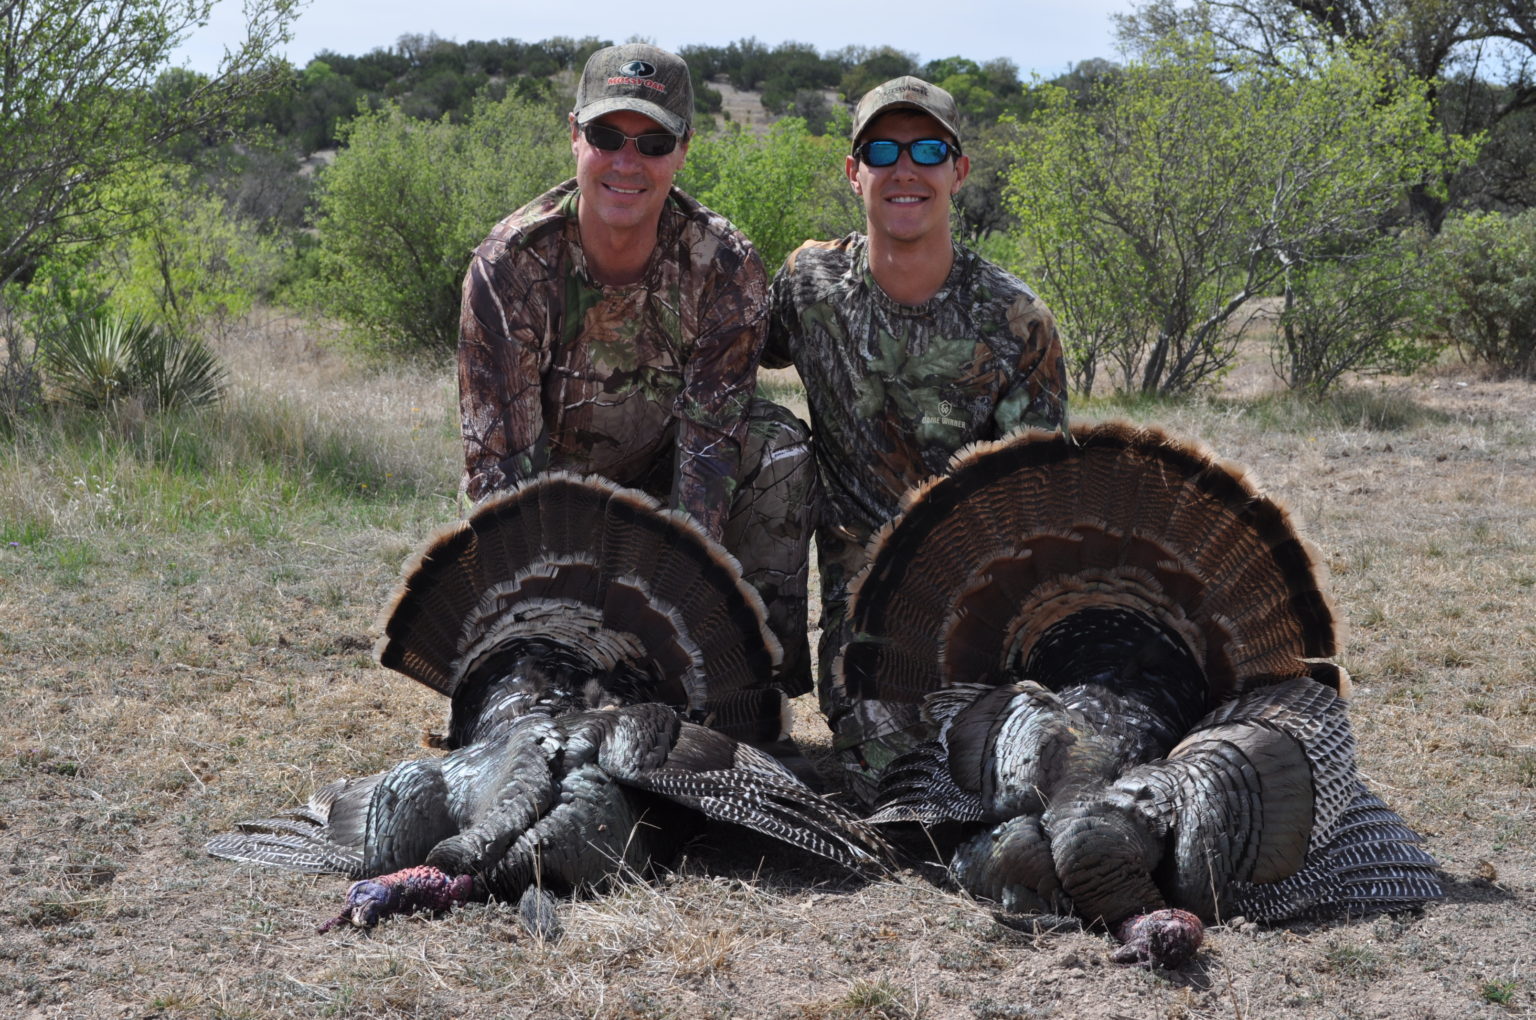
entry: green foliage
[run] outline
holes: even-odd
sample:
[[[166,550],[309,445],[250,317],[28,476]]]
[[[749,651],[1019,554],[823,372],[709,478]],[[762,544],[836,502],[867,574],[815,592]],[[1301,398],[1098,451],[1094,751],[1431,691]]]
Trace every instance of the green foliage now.
[[[1437,358],[1443,345],[1428,339],[1432,313],[1441,306],[1436,273],[1422,238],[1412,233],[1400,235],[1386,234],[1354,251],[1296,267],[1286,276],[1287,304],[1281,313],[1271,356],[1277,370],[1290,387],[1318,394],[1332,387],[1345,372],[1409,374]]]
[[[677,184],[704,204],[729,219],[752,240],[771,276],[787,254],[807,239],[837,237],[862,224],[862,213],[842,172],[846,146],[839,135],[815,136],[799,118],[786,118],[776,122],[764,137],[735,128],[721,135],[696,138],[690,146],[688,160]]]
[[[873,49],[844,51],[845,62],[853,61],[841,77],[838,87],[846,101],[856,103],[860,97],[870,89],[884,82],[900,76],[918,73],[918,62],[916,56],[888,47],[878,47]]]
[[[339,126],[356,112],[363,92],[355,83],[337,74],[325,60],[315,59],[310,62],[297,77],[292,92],[282,96],[288,111],[286,131],[296,142],[301,152],[310,152],[339,145]]]
[[[1530,157],[1536,149],[1536,80],[1529,72],[1536,54],[1536,25],[1528,0],[1248,0],[1153,0],[1136,6],[1134,13],[1116,16],[1123,48],[1154,47],[1171,32],[1207,32],[1217,41],[1218,57],[1282,64],[1301,54],[1321,55],[1337,44],[1371,48],[1417,81],[1435,83],[1430,99],[1445,136],[1488,136],[1474,163],[1452,165],[1437,179],[1412,187],[1409,200],[1416,219],[1436,230],[1450,208],[1526,207],[1536,200]]]
[[[33,3],[7,5],[0,20],[0,178],[7,198],[0,205],[0,284],[28,277],[38,260],[62,245],[111,236],[129,210],[112,204],[103,191],[116,175],[158,155],[173,140],[210,131],[274,83],[264,64],[285,37],[295,0],[255,0],[246,7],[248,37],[210,78],[184,74],[165,84],[168,94],[157,96],[152,88],[186,30],[207,22],[214,0],[39,0]]]
[[[1514,980],[1498,980],[1485,982],[1482,986],[1481,991],[1482,998],[1489,1003],[1508,1006],[1514,1004],[1517,992],[1520,986],[1519,982]]]
[[[841,77],[842,70],[835,60],[822,57],[813,45],[786,41],[767,53],[740,80],[755,80],[762,92],[761,102],[771,113],[782,114],[791,112],[797,96],[802,92],[836,87]]]
[[[1004,196],[1007,183],[1022,159],[1017,122],[1010,114],[989,123],[985,123],[965,133],[963,149],[970,160],[970,172],[953,202],[960,235],[973,245],[995,234],[1009,230],[1016,225],[1016,218]]]
[[[1236,339],[1252,299],[1282,288],[1287,269],[1375,247],[1383,217],[1399,203],[1408,187],[1467,157],[1466,148],[1447,144],[1431,119],[1424,88],[1367,57],[1340,53],[1305,67],[1247,67],[1225,75],[1212,74],[1209,43],[1173,41],[1150,58],[1096,84],[1089,106],[1074,104],[1064,88],[1037,89],[1042,109],[1020,129],[1027,160],[1013,171],[1009,195],[1027,242],[1039,258],[1041,288],[1064,324],[1076,385],[1090,388],[1100,367],[1111,367],[1118,387],[1179,394],[1220,375],[1233,361]]]
[[[991,124],[1004,114],[1022,112],[1023,92],[1016,64],[1005,58],[999,58],[982,65],[972,60],[956,56],[929,62],[920,73],[921,77],[938,85],[951,93],[964,120],[973,125]]]
[[[308,153],[342,145],[344,123],[362,107],[376,111],[393,99],[407,116],[434,122],[445,117],[458,124],[473,115],[477,99],[486,95],[498,100],[512,94],[529,101],[548,100],[555,92],[549,77],[580,68],[591,53],[612,42],[596,37],[555,37],[531,44],[512,39],[458,43],[428,34],[403,34],[393,47],[379,48],[357,57],[323,50],[298,73],[288,69],[286,89],[265,101],[258,122],[269,125],[297,151]]]
[[[119,214],[118,232],[104,239],[61,244],[35,262],[29,286],[8,288],[5,302],[18,314],[14,329],[35,338],[54,338],[97,327],[106,307],[119,317],[179,335],[206,336],[248,311],[257,297],[270,297],[285,265],[285,246],[277,237],[261,234],[250,221],[232,213],[224,200],[201,189],[187,168],[145,163],[122,167],[98,192]]]
[[[42,347],[46,383],[52,396],[63,403],[89,410],[109,410],[130,401],[138,401],[145,411],[162,411],[203,406],[215,402],[221,393],[225,373],[212,353],[201,341],[153,327],[140,319],[103,314],[85,320],[46,340]]]
[[[42,391],[38,352],[8,303],[0,297],[0,436],[12,431],[19,420],[30,413],[41,403]]]
[[[1448,220],[1437,242],[1445,267],[1444,287],[1448,294],[1441,323],[1456,343],[1472,355],[1505,374],[1536,379],[1536,210],[1527,210],[1518,215],[1476,214]]]
[[[173,332],[191,335],[206,331],[212,322],[243,316],[257,297],[270,295],[284,258],[283,246],[274,238],[259,234],[254,226],[231,214],[222,199],[196,191],[185,168],[153,168],[118,183],[129,206],[143,211],[124,236],[107,246],[97,271],[103,288],[111,293],[113,306],[128,316],[166,325]]]
[[[565,122],[543,105],[509,97],[500,101],[480,100],[464,124],[414,121],[397,104],[361,114],[345,128],[346,146],[320,178],[318,199],[318,248],[314,254],[318,276],[308,291],[321,309],[344,322],[350,342],[364,351],[446,353],[455,349],[461,283],[470,252],[498,220],[571,173],[569,134]]]

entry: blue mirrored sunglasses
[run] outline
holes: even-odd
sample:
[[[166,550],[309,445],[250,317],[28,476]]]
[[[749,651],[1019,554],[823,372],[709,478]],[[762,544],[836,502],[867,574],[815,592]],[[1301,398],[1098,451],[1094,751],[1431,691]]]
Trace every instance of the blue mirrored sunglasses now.
[[[870,167],[887,167],[895,164],[903,151],[907,151],[915,164],[923,166],[937,166],[952,156],[961,155],[960,147],[940,139],[919,139],[904,143],[891,140],[879,139],[864,142],[855,148],[855,155]]]
[[[623,148],[626,140],[633,141],[639,154],[648,157],[658,157],[673,153],[679,141],[677,136],[663,132],[642,134],[637,136],[629,136],[614,128],[598,124],[587,124],[581,128],[588,143],[597,149],[609,152],[616,152]]]

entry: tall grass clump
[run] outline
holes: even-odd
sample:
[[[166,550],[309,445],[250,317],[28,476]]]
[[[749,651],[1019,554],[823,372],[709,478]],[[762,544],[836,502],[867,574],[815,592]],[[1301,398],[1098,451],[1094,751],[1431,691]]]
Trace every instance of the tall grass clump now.
[[[1400,390],[1377,387],[1352,387],[1327,391],[1322,397],[1295,391],[1264,395],[1251,401],[1251,413],[1258,424],[1271,429],[1299,433],[1322,429],[1357,429],[1369,432],[1390,433],[1404,432],[1424,426],[1444,425],[1451,420],[1450,416],[1411,398]]]
[[[449,520],[461,461],[446,369],[432,375],[409,366],[363,369],[335,359],[292,365],[293,352],[265,343],[259,335],[238,338],[253,347],[231,352],[231,368],[221,376],[223,398],[211,404],[132,389],[121,332],[109,330],[75,352],[80,401],[54,402],[20,420],[0,464],[0,519],[6,522],[6,540],[29,545],[74,538],[111,543],[209,530],[260,542],[323,522],[369,523],[404,512],[413,519]],[[126,412],[124,393],[148,393],[140,410],[158,409],[156,414]]]

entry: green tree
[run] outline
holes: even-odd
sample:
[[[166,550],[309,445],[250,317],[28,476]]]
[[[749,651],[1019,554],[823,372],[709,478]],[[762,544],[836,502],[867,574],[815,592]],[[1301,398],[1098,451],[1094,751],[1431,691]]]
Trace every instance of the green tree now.
[[[442,354],[455,349],[461,280],[471,251],[497,221],[545,189],[570,175],[572,169],[567,124],[544,104],[511,98],[479,101],[465,123],[414,121],[394,103],[376,112],[363,112],[343,129],[345,146],[320,177],[318,192],[318,278],[309,290],[319,307],[346,324],[348,338],[365,351],[392,353],[411,351]]]
[[[808,239],[838,237],[862,224],[862,213],[842,173],[845,152],[844,133],[814,136],[802,119],[788,117],[776,122],[762,138],[736,126],[722,135],[695,138],[678,184],[704,204],[732,221],[753,242],[771,275],[788,253]]]
[[[764,107],[776,115],[792,111],[800,92],[836,88],[843,71],[835,61],[821,56],[813,45],[789,41],[776,46],[762,61],[763,70],[755,73],[763,91],[761,100]]]
[[[855,103],[870,89],[896,77],[917,73],[920,66],[916,56],[890,47],[880,47],[873,49],[850,48],[841,54],[841,61],[849,66],[840,79],[838,87],[845,101]]]
[[[997,120],[979,125],[965,132],[964,152],[970,157],[971,172],[953,201],[959,234],[972,244],[979,243],[995,233],[1013,228],[1017,220],[1004,196],[1007,183],[1024,156],[1019,145],[1018,125],[1012,116],[1006,115]]]
[[[1220,58],[1278,68],[1324,60],[1333,45],[1367,47],[1385,55],[1407,74],[1428,84],[1427,95],[1447,136],[1488,132],[1494,143],[1483,148],[1485,159],[1431,186],[1427,183],[1410,191],[1415,213],[1434,230],[1453,206],[1529,202],[1536,164],[1505,166],[1502,160],[1511,150],[1530,149],[1536,97],[1536,11],[1529,0],[1147,0],[1130,15],[1117,16],[1122,42],[1132,49],[1153,47],[1170,34],[1206,34],[1215,41]]]
[[[1081,109],[1060,89],[1045,88],[1043,111],[1021,129],[1028,162],[1014,170],[1009,190],[1022,232],[1040,261],[1042,288],[1065,324],[1079,385],[1091,381],[1106,352],[1118,369],[1118,387],[1149,393],[1184,392],[1228,367],[1250,300],[1283,289],[1288,276],[1322,256],[1359,251],[1377,241],[1382,218],[1401,201],[1406,189],[1466,157],[1465,147],[1449,146],[1433,123],[1424,87],[1379,61],[1340,53],[1314,63],[1315,71],[1248,67],[1226,77],[1211,74],[1213,50],[1173,44],[1097,87],[1097,101]]]
[[[290,130],[297,138],[299,150],[306,153],[337,146],[339,140],[338,129],[340,124],[356,113],[362,92],[353,82],[340,75],[325,60],[315,59],[310,62],[299,76],[292,105],[293,121]]]
[[[1009,60],[1000,58],[983,65],[966,58],[955,56],[929,62],[922,70],[921,76],[953,94],[963,119],[972,125],[990,124],[1004,113],[1020,111],[1023,99],[1023,88],[1017,76],[1017,67]]]
[[[253,0],[247,6],[247,36],[212,76],[183,81],[173,105],[157,103],[152,87],[178,44],[189,32],[207,22],[214,0],[8,0],[0,5],[0,195],[0,286],[28,275],[40,257],[56,246],[112,235],[130,211],[110,205],[103,190],[116,174],[158,157],[169,141],[220,123],[274,83],[266,69],[272,52],[285,38],[296,0]]]

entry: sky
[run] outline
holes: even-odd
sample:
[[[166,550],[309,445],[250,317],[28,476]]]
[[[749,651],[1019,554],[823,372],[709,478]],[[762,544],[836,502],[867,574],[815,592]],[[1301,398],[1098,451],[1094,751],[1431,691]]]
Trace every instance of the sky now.
[[[584,0],[578,3],[474,0],[368,0],[310,0],[297,17],[285,55],[300,68],[323,49],[353,56],[392,46],[402,34],[432,34],[457,42],[509,38],[532,42],[555,36],[596,36],[623,42],[636,35],[670,50],[689,45],[722,45],[751,36],[771,47],[785,41],[808,43],[825,52],[849,46],[891,46],[917,55],[921,61],[957,55],[983,62],[1003,56],[1014,61],[1025,79],[1033,71],[1050,78],[1079,61],[1096,57],[1116,59],[1110,14],[1130,11],[1134,0],[886,0],[882,3],[787,0],[753,3],[725,0],[674,0],[669,4]],[[225,48],[239,42],[243,10],[239,0],[220,0],[209,25],[188,37],[173,62],[204,72],[213,71]]]

